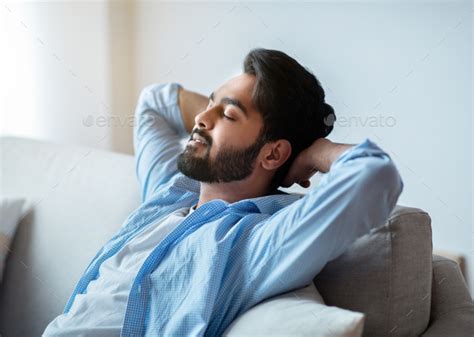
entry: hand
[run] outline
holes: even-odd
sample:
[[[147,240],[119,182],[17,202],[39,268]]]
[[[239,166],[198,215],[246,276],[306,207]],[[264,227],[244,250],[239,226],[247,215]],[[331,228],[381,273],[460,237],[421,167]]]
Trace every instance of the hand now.
[[[281,184],[282,187],[289,187],[296,183],[305,188],[309,187],[311,183],[309,180],[318,170],[317,170],[312,161],[312,150],[310,146],[297,155],[290,168],[286,176],[283,180]]]
[[[329,170],[333,162],[345,151],[355,145],[351,144],[334,143],[325,138],[318,138],[307,148],[297,155],[281,185],[283,187],[289,187],[295,183],[296,183],[305,188],[309,187],[310,183],[309,179],[317,172],[327,173]]]

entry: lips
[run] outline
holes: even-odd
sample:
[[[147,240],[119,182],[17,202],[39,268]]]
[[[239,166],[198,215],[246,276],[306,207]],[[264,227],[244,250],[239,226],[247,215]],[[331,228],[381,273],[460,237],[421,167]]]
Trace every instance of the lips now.
[[[207,144],[200,142],[202,141],[196,140],[191,140],[189,143],[193,145],[205,145]]]
[[[204,138],[196,134],[194,134],[192,140],[205,144],[206,144],[206,142]]]
[[[207,145],[207,141],[203,137],[196,133],[194,133],[191,138],[190,142],[193,142],[197,144]]]
[[[198,138],[194,139],[191,140],[197,143],[200,143],[205,145],[206,143],[200,139]]]
[[[207,148],[207,143],[204,138],[195,133],[196,134],[193,134],[191,139],[189,140],[188,144],[193,147],[206,146]]]

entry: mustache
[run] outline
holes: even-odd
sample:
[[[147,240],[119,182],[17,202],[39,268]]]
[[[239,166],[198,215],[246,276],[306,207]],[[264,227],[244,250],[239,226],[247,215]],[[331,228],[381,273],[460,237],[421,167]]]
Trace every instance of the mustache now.
[[[192,140],[194,134],[197,134],[203,138],[209,146],[212,144],[212,139],[206,134],[202,130],[198,129],[194,129],[190,135],[189,141],[190,140]]]

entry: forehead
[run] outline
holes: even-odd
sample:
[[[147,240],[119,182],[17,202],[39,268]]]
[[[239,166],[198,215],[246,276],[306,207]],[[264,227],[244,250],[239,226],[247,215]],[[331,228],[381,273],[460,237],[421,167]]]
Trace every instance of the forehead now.
[[[255,84],[256,80],[255,76],[243,73],[230,79],[214,91],[215,98],[219,100],[223,97],[227,97],[238,100],[247,108],[249,115],[255,114],[256,112],[254,106],[252,102],[252,94]]]

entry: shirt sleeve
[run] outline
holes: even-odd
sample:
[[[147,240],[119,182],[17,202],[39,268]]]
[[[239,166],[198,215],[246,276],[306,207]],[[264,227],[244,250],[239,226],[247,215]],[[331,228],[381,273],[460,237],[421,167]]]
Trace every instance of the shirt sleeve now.
[[[177,172],[177,156],[182,150],[181,140],[187,134],[181,114],[178,102],[178,89],[182,86],[177,83],[152,84],[144,88],[139,97],[135,112],[135,121],[133,135],[136,174],[140,185],[142,202],[146,201],[149,196],[161,185],[169,181]]]
[[[305,196],[280,210],[256,226],[249,237],[248,264],[251,286],[255,296],[265,298],[305,286],[321,271],[325,264],[341,255],[355,240],[377,227],[383,225],[394,208],[403,189],[403,182],[391,158],[373,142],[367,139],[365,141],[346,150],[332,164],[328,173],[321,179],[320,184],[313,188]]]

